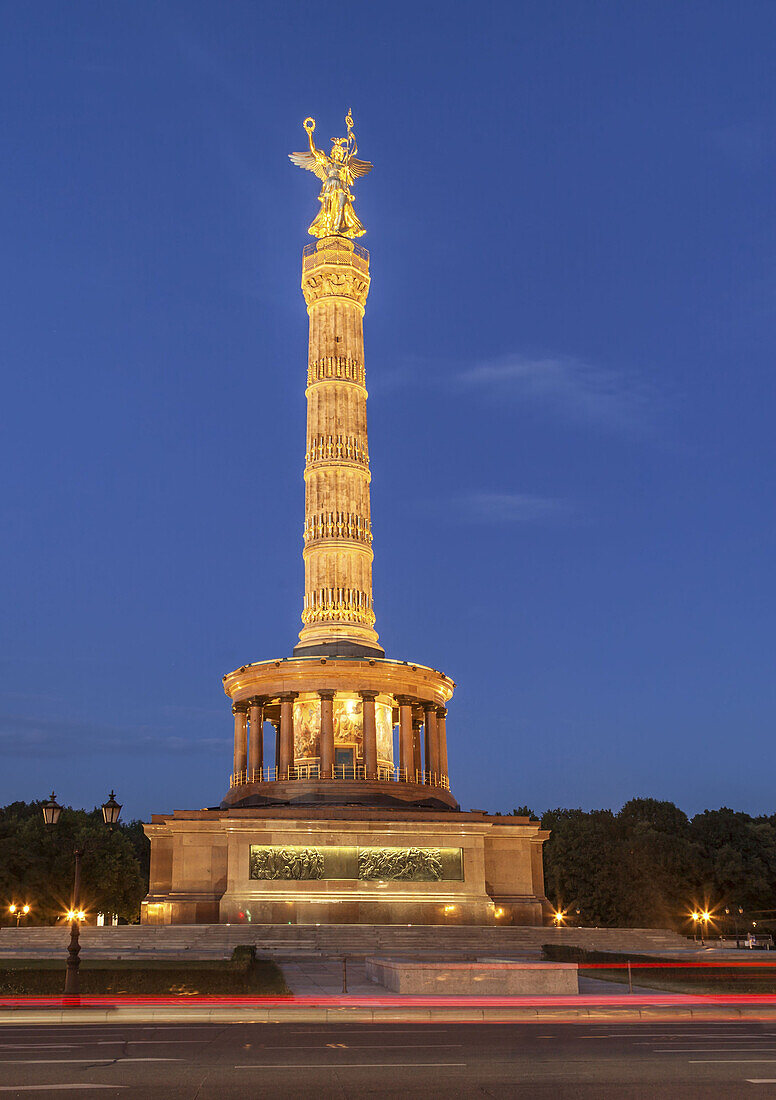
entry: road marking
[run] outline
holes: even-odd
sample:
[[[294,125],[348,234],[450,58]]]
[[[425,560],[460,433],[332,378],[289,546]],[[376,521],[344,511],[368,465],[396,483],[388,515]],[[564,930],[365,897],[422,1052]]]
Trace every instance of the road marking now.
[[[124,1064],[128,1062],[163,1062],[184,1061],[184,1059],[177,1058],[133,1057],[119,1057],[115,1058],[105,1057],[89,1057],[66,1059],[28,1060],[4,1059],[0,1061],[0,1065],[15,1065],[68,1064],[76,1065],[104,1063],[109,1064],[114,1062]]]
[[[707,1043],[776,1043],[776,1035],[764,1035],[658,1035],[651,1039],[636,1043],[636,1046],[652,1046],[656,1043],[686,1043],[690,1042]]]
[[[80,1046],[89,1045],[121,1045],[128,1044],[137,1045],[200,1044],[203,1040],[181,1039],[156,1039],[152,1040],[134,1039],[85,1039],[79,1042],[73,1042],[66,1044],[0,1044],[0,1049],[9,1050],[33,1049],[40,1050],[66,1050],[75,1049]]]
[[[89,1083],[84,1083],[76,1084],[66,1083],[68,1084],[24,1085],[0,1086],[0,1091],[11,1091],[15,1092],[26,1091],[52,1091],[71,1090],[110,1089],[123,1088],[129,1086],[112,1084],[108,1085]]]
[[[438,1044],[434,1043],[424,1044],[365,1044],[344,1043],[340,1044],[325,1044],[327,1048],[358,1049],[373,1049],[377,1050],[390,1049],[437,1049],[460,1048],[463,1044]],[[324,1049],[318,1044],[313,1045],[305,1044],[288,1045],[266,1044],[263,1049],[275,1050],[288,1049]]]
[[[776,1059],[737,1059],[733,1060],[723,1059],[709,1059],[705,1060],[688,1060],[689,1064],[776,1064]]]
[[[747,1083],[760,1084],[776,1084],[776,1078],[772,1079],[747,1079]]]
[[[665,1054],[672,1053],[709,1052],[718,1053],[747,1053],[756,1052],[763,1053],[776,1052],[776,1048],[772,1047],[736,1048],[703,1048],[682,1048],[654,1049],[653,1053]]]
[[[135,1039],[115,1039],[109,1040],[103,1039],[92,1041],[94,1045],[115,1045],[119,1044],[146,1045],[160,1044],[164,1045],[171,1044],[201,1044],[201,1039],[194,1040],[190,1039],[155,1039],[151,1040]],[[89,1041],[85,1041],[76,1045],[85,1045]]]
[[[680,1032],[649,1034],[644,1038],[637,1039],[637,1045],[643,1045],[657,1041],[684,1041],[691,1039],[714,1041],[735,1041],[756,1039],[761,1040],[766,1039],[775,1040],[776,1036],[772,1033],[765,1032],[751,1033],[744,1033],[737,1031],[714,1033],[715,1034],[696,1032],[690,1028]],[[611,1038],[626,1038],[629,1036],[614,1036]]]
[[[281,1069],[297,1071],[308,1069],[323,1069],[338,1070],[346,1068],[457,1068],[467,1067],[468,1063],[367,1063],[361,1064],[353,1063],[291,1064],[287,1062],[282,1064],[263,1064],[235,1065],[233,1069]]]
[[[421,1026],[425,1034],[436,1032],[444,1034],[449,1031],[451,1027],[433,1027],[421,1020],[418,1021],[418,1027],[413,1028],[391,1027],[377,1027],[367,1022],[344,1021],[337,1021],[337,1026],[343,1029],[358,1029],[364,1033],[397,1035],[402,1034],[416,1034]],[[323,1024],[317,1027],[305,1027],[292,1023],[284,1022],[282,1026],[287,1030],[293,1029],[293,1034],[326,1034],[331,1025]],[[249,1026],[264,1026],[261,1024],[253,1024]],[[224,1025],[211,1025],[215,1027]]]

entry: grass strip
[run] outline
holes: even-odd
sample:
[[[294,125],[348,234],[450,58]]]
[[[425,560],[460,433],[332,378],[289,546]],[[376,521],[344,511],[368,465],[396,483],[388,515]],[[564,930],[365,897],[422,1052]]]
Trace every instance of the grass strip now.
[[[694,968],[671,966],[678,961],[669,957],[589,950],[567,945],[548,944],[543,946],[543,957],[548,960],[562,962],[577,962],[581,976],[623,985],[628,985],[627,961],[631,961],[633,985],[658,991],[681,993],[776,993],[776,966],[753,966],[739,967],[735,964],[707,967],[701,961]],[[639,968],[638,963],[652,963],[648,968]],[[606,968],[606,963],[612,964],[612,969]]]
[[[290,992],[279,967],[272,960],[257,959],[254,947],[235,948],[231,960],[193,960],[182,963],[177,960],[121,960],[83,959],[79,968],[80,990],[83,995],[111,995],[132,994],[189,996],[201,994],[286,995]],[[1,960],[0,965],[0,995],[59,995],[64,989],[65,958],[61,960]]]

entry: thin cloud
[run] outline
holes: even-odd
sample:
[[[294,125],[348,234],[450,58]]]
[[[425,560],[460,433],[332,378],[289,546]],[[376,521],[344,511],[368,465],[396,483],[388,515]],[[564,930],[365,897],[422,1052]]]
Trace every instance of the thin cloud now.
[[[474,492],[460,497],[454,502],[456,513],[460,518],[472,521],[496,523],[531,523],[561,518],[570,514],[571,509],[565,502],[556,499],[523,493]]]
[[[561,356],[536,358],[512,355],[478,365],[457,375],[459,384],[466,388],[500,400],[531,402],[543,406],[551,413],[562,415],[568,419],[621,431],[643,429],[649,419],[653,399],[646,384],[636,375],[595,366],[574,358]]]
[[[141,753],[145,756],[165,754],[228,752],[228,737],[185,737],[170,733],[164,726],[149,732],[148,727],[132,729],[68,719],[31,717],[27,715],[0,714],[0,754],[6,757],[61,757],[71,754],[74,746],[80,751],[88,751],[90,755]]]

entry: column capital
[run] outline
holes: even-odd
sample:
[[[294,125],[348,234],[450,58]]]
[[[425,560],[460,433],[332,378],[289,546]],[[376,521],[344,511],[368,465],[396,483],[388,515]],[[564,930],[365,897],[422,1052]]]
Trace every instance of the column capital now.
[[[438,705],[432,702],[424,700],[421,704],[424,712],[427,714],[432,712],[436,714],[438,710]]]
[[[330,701],[334,699],[336,694],[335,690],[323,689],[319,689],[317,693],[322,700]]]
[[[253,696],[247,701],[250,707],[263,707],[267,699],[267,696]]]
[[[297,697],[299,693],[297,692],[284,692],[279,694],[279,699],[281,703],[288,702],[293,702]]]
[[[413,697],[405,695],[395,695],[394,698],[398,706],[411,706],[415,703],[415,699]]]
[[[371,691],[360,691],[359,694],[363,702],[364,701],[370,701],[374,702],[377,698],[379,692]]]
[[[438,717],[443,719],[447,717],[448,711],[446,707],[439,705],[436,709]]]
[[[249,706],[247,701],[237,701],[232,704],[232,713],[235,715],[242,713],[243,714],[247,714]]]

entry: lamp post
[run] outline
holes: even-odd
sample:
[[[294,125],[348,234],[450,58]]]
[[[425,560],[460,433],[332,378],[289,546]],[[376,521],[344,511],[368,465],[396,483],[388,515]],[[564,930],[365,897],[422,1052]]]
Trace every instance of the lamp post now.
[[[79,938],[80,922],[85,919],[85,912],[80,908],[81,862],[86,847],[85,843],[74,848],[74,878],[70,909],[67,914],[70,930],[65,987],[65,995],[77,996],[79,992],[80,943]],[[111,833],[119,819],[122,806],[116,802],[113,789],[107,802],[102,805],[103,820]],[[54,826],[58,823],[62,809],[57,803],[53,791],[50,800],[43,804],[44,823],[48,826]]]
[[[708,936],[709,921],[711,920],[711,913],[707,910],[700,912],[693,912],[691,916],[696,929],[700,928],[700,938],[701,946],[705,946],[704,935]]]
[[[740,941],[739,916],[743,916],[743,907],[739,906],[733,910],[733,918],[735,931],[736,947],[740,949]],[[730,908],[726,907],[725,912],[726,916],[729,916],[731,911]]]
[[[25,904],[20,906],[13,902],[9,907],[9,913],[16,918],[16,926],[19,927],[21,917],[29,914],[31,908],[29,904]]]

